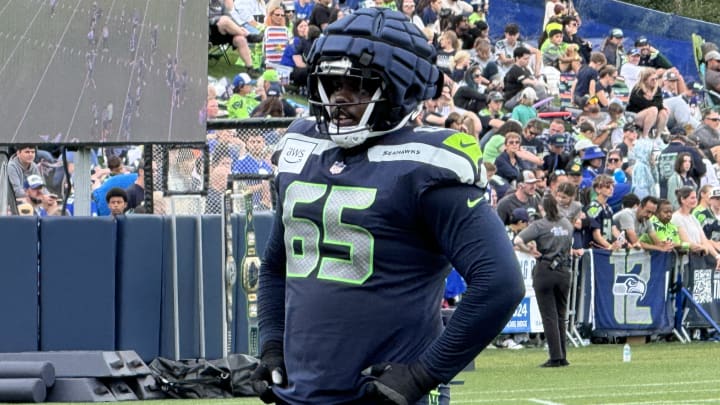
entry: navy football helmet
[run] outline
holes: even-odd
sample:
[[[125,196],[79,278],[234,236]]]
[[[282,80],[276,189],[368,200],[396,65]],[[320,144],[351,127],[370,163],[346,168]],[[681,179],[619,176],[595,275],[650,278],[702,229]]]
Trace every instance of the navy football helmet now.
[[[316,40],[308,56],[309,77],[308,84],[311,113],[317,118],[319,131],[328,133],[333,141],[342,147],[349,148],[362,144],[367,138],[382,135],[406,124],[412,115],[419,110],[422,101],[435,97],[442,86],[442,76],[435,65],[436,52],[422,32],[401,13],[383,8],[368,8],[359,10],[329,25],[322,36]],[[351,99],[332,96],[338,90],[350,91],[359,96]],[[354,116],[348,111],[359,105],[366,105],[365,111],[359,116]]]

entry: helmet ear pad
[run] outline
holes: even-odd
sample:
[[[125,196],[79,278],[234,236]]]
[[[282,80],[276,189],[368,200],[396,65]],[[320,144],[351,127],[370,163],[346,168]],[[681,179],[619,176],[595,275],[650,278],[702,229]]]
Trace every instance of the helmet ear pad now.
[[[324,35],[316,40],[308,56],[310,74],[308,78],[308,87],[311,91],[310,98],[316,102],[320,101],[316,96],[317,78],[312,77],[322,61],[346,58],[352,62],[353,67],[379,77],[385,85],[381,99],[376,105],[370,125],[373,131],[391,130],[414,111],[422,101],[435,97],[442,89],[442,76],[435,65],[436,51],[428,42],[424,34],[401,13],[385,9],[368,8],[359,10],[328,26]],[[317,116],[317,108],[311,108],[312,113]]]

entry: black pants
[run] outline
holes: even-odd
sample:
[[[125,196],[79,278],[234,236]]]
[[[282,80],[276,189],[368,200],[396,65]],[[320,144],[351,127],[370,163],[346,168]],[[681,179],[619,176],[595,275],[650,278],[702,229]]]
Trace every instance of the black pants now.
[[[571,275],[569,268],[561,266],[552,271],[549,267],[549,263],[541,259],[536,266],[533,277],[533,285],[543,325],[544,332],[548,343],[549,355],[551,360],[559,360],[566,359],[566,332],[567,328],[566,321],[568,296],[570,287]]]

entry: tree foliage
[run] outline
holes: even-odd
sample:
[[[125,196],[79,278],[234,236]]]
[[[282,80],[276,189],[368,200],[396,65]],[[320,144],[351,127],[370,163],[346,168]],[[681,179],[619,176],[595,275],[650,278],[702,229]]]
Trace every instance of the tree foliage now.
[[[623,0],[629,3],[647,8],[678,15],[699,20],[720,24],[720,8],[717,1],[711,0]]]

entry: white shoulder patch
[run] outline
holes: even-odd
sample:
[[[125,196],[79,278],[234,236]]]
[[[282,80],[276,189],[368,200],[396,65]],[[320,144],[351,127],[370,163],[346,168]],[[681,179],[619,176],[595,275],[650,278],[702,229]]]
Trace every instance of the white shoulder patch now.
[[[368,151],[368,160],[372,162],[393,161],[413,161],[427,164],[455,172],[460,181],[464,183],[471,184],[475,184],[475,170],[470,161],[452,152],[445,149],[422,143],[407,143],[398,145],[380,145],[371,147]]]
[[[327,140],[318,139],[295,133],[287,133],[281,140],[276,147],[280,152],[278,159],[278,173],[290,173],[299,174],[302,170],[312,154],[320,155],[324,151],[338,146]]]

